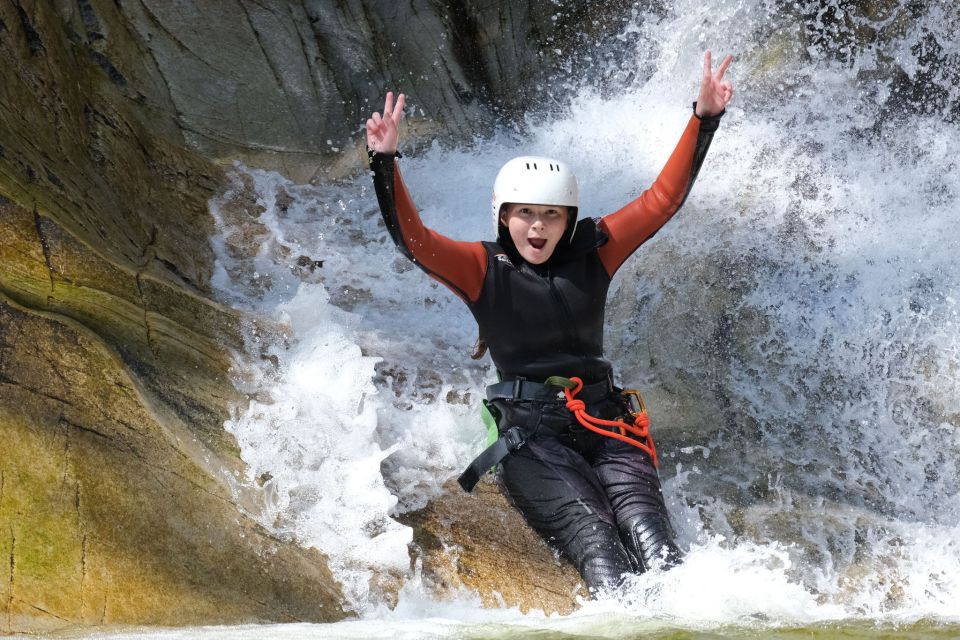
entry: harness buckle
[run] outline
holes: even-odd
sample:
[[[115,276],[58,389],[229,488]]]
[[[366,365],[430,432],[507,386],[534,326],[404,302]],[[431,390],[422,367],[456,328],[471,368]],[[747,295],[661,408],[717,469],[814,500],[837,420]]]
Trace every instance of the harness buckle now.
[[[501,436],[504,440],[508,450],[512,452],[522,447],[526,441],[526,436],[523,430],[517,425],[506,430]]]
[[[523,446],[526,441],[526,434],[520,426],[513,426],[502,433],[498,439],[473,460],[467,468],[458,478],[458,483],[467,493],[471,492],[481,477],[489,470],[510,454]]]

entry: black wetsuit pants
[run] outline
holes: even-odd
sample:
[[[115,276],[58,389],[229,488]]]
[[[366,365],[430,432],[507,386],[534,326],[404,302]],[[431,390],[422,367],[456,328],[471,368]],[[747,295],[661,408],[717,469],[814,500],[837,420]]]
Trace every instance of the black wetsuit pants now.
[[[679,562],[682,554],[675,545],[661,490],[658,474],[648,455],[637,447],[590,431],[581,426],[562,401],[496,400],[494,404],[501,432],[514,425],[523,425],[528,433],[526,443],[501,462],[500,480],[514,505],[537,532],[572,561],[591,591],[618,586],[627,573],[645,571],[653,565],[671,566]],[[623,415],[625,408],[618,396],[612,395],[587,405],[588,415],[608,419]]]

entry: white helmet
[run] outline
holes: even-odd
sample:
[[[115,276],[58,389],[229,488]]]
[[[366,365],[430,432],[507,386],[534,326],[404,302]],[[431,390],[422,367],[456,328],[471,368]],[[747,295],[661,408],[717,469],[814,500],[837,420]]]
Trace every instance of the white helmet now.
[[[495,180],[492,201],[493,224],[495,236],[499,236],[500,210],[503,203],[514,203],[561,206],[571,207],[571,219],[575,225],[579,199],[579,189],[575,175],[567,164],[561,161],[542,157],[522,156],[510,160],[501,168]]]

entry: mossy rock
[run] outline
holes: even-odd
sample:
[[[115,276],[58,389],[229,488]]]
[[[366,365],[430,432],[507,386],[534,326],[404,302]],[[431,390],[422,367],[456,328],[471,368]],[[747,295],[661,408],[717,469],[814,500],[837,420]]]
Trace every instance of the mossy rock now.
[[[64,230],[56,222],[8,201],[0,203],[0,291],[24,306],[62,315],[89,327],[118,352],[126,364],[148,388],[165,409],[187,423],[217,452],[236,459],[236,444],[221,428],[230,406],[243,402],[228,378],[231,352],[241,349],[239,314],[169,281],[112,262]]]
[[[577,597],[588,597],[579,574],[569,562],[561,558],[528,526],[519,512],[510,505],[490,476],[485,476],[471,494],[465,494],[453,480],[446,484],[444,494],[434,499],[422,510],[402,516],[401,520],[414,528],[414,543],[418,550],[425,582],[440,596],[456,593],[464,587],[476,591],[485,605],[518,607],[523,611],[540,610],[546,613],[568,614],[577,607]]]
[[[121,358],[81,325],[52,315],[28,311],[6,298],[0,298],[0,430],[6,445],[0,463],[0,555],[9,569],[0,584],[0,632],[11,633],[47,631],[81,625],[150,624],[158,625],[232,623],[263,621],[328,621],[342,619],[341,593],[321,554],[277,539],[248,517],[238,504],[228,477],[209,450],[184,425],[157,419],[137,380],[129,375]]]

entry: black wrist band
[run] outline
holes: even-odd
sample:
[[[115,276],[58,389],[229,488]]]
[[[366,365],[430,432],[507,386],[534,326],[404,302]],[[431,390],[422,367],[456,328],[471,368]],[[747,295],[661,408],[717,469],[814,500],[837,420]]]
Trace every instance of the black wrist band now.
[[[719,113],[715,115],[711,116],[701,116],[696,113],[697,101],[693,101],[692,106],[694,115],[701,121],[719,121],[721,117],[726,113],[725,108]]]
[[[388,156],[390,157],[401,158],[403,157],[400,151],[398,149],[392,154],[380,152],[374,150],[369,147],[367,147],[368,160],[372,160],[376,155]]]

